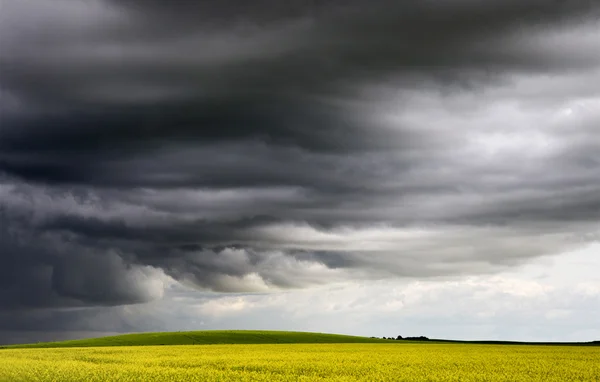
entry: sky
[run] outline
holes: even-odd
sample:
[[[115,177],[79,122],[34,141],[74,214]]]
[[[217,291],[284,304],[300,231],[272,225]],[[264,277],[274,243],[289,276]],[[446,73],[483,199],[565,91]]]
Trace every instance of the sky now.
[[[271,329],[315,331],[374,336],[427,336],[432,338],[543,341],[600,341],[600,143],[600,3],[589,0],[372,0],[287,0],[166,2],[151,0],[0,0],[0,344],[89,337],[128,332],[219,329]]]

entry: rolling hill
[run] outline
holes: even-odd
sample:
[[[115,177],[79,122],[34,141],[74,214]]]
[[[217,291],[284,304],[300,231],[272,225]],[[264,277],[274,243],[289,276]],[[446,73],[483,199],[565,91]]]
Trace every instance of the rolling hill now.
[[[574,346],[600,346],[600,341],[584,342],[533,342],[499,341],[466,341],[435,339],[420,341],[407,338],[401,341],[391,341],[386,339],[323,333],[284,331],[237,330],[208,330],[204,331],[170,332],[158,332],[127,334],[105,337],[53,342],[46,342],[0,346],[0,349],[35,348],[97,347],[116,346],[145,346],[168,345],[205,345],[228,344],[311,344],[328,343],[332,344],[355,343],[388,343],[392,342],[401,343],[473,344],[488,345],[551,345]]]
[[[380,343],[389,341],[381,339],[355,336],[333,334],[302,332],[272,331],[238,330],[211,330],[207,331],[171,332],[164,332],[129,334],[97,338],[64,341],[1,346],[0,348],[44,348],[69,347],[129,346],[170,345],[199,345],[222,344],[263,344],[318,343]]]

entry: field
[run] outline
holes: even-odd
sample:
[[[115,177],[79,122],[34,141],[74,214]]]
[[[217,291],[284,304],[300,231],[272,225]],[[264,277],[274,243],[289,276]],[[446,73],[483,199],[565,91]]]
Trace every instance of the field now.
[[[316,381],[322,380],[341,381],[577,381],[600,381],[600,346],[552,346],[418,343],[379,340],[379,343],[276,343],[213,345],[128,346],[31,348],[18,348],[0,349],[0,381],[65,381]],[[300,335],[291,333],[278,336],[274,334],[268,340],[287,338]],[[229,333],[229,340],[236,340],[235,333]],[[248,339],[249,331],[241,336]],[[323,340],[332,338],[324,334]],[[212,333],[220,340],[219,333]]]

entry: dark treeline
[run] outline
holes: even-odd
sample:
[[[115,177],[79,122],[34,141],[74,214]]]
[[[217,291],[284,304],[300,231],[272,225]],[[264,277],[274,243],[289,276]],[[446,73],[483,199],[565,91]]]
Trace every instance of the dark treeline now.
[[[403,337],[400,335],[396,336],[398,337],[382,337],[382,339],[391,340],[399,340],[418,341],[429,341],[429,338],[424,336],[414,337]],[[377,337],[370,337],[373,338],[379,338]]]
[[[403,337],[399,335],[396,337],[381,337],[380,339],[389,340],[420,341],[430,341],[446,343],[459,343],[474,344],[513,345],[541,345],[584,346],[600,346],[600,341],[578,342],[530,342],[508,341],[489,340],[471,341],[458,340],[436,339],[431,339],[425,336],[411,337]],[[370,338],[380,338],[374,336]]]

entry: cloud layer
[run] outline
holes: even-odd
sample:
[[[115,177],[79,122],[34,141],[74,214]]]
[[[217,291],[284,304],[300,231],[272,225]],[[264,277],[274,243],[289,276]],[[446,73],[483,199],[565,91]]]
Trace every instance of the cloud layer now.
[[[156,1],[55,1],[51,6],[40,0],[1,0],[0,35],[0,308],[14,311],[130,304],[159,299],[170,278],[201,289],[223,292],[266,291],[313,286],[345,281],[489,274],[527,263],[536,257],[567,251],[598,239],[600,208],[600,93],[594,84],[600,83],[600,7],[590,1],[426,1],[322,2],[317,6],[294,0],[285,7],[267,0],[254,7],[232,0],[218,6],[204,1],[174,5]]]

